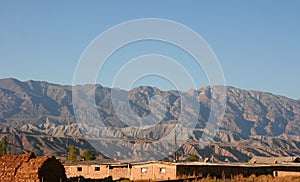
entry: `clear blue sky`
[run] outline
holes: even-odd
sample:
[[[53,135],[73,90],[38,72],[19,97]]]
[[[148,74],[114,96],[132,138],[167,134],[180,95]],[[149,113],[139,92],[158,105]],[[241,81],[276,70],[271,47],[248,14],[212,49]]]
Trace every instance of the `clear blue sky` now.
[[[0,59],[1,63],[0,78],[12,77],[22,80],[44,80],[50,82],[62,84],[72,84],[74,70],[83,51],[92,40],[102,32],[111,27],[125,21],[141,18],[162,18],[176,21],[189,27],[201,35],[209,44],[214,51],[222,66],[227,85],[245,89],[252,89],[270,92],[294,98],[300,98],[299,70],[300,66],[300,1],[295,0],[279,1],[268,0],[234,1],[177,1],[173,0],[153,1],[64,1],[12,1],[0,1]],[[145,49],[139,52],[147,53],[147,46],[136,46],[136,48]],[[138,84],[147,84],[147,80],[145,80]],[[109,85],[102,79],[103,85]]]

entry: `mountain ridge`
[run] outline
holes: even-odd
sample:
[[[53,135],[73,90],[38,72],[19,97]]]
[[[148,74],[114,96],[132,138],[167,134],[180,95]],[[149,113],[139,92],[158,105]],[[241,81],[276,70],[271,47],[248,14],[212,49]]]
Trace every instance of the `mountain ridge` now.
[[[53,83],[48,81],[38,80],[31,80],[33,79],[27,80],[22,80],[12,77],[8,77],[10,78],[0,78],[0,82],[7,80],[13,80],[17,82],[23,83],[32,82],[42,83],[60,86],[67,87],[71,90],[72,86],[76,86],[77,85],[65,84]],[[226,85],[226,88],[238,89],[243,91],[260,92],[273,95],[276,96],[285,97],[288,99],[297,100],[295,101],[300,101],[300,98],[294,98],[284,95],[273,93],[270,91],[262,91],[258,89],[251,89],[241,88],[234,86],[230,85]],[[84,85],[94,85],[99,86],[103,88],[117,89],[128,92],[130,90],[126,90],[118,87],[113,87],[113,88],[102,85],[99,83],[91,84],[93,83],[90,83],[86,84],[80,84],[81,86]],[[171,90],[161,90],[160,88],[153,86],[149,86],[143,85],[141,86],[133,87],[131,90],[135,89],[141,87],[149,87],[157,89],[163,91],[161,92],[175,91],[177,90],[175,90],[169,89]],[[185,91],[179,90],[181,92],[187,92],[191,90],[199,90],[207,87],[211,87],[220,86],[218,85],[214,85],[212,86],[204,86],[200,88],[194,89],[190,89]]]
[[[211,96],[212,87],[208,86],[195,90],[189,90],[191,96],[199,101],[200,109],[196,127],[189,139],[190,143],[185,144],[178,150],[183,159],[189,151],[195,153],[201,157],[213,156],[221,161],[226,158],[232,161],[247,161],[251,156],[258,155],[272,156],[281,155],[300,155],[300,135],[300,101],[283,96],[252,90],[245,90],[227,86],[226,111],[218,132],[211,145],[202,148],[196,144],[190,144],[199,140],[204,132],[200,130],[205,128],[210,112]],[[52,84],[44,81],[31,81],[22,82],[16,79],[0,79],[0,135],[7,135],[13,151],[20,152],[33,151],[39,155],[53,154],[60,156],[66,155],[67,138],[69,137],[69,142],[81,148],[94,148],[84,138],[82,132],[78,127],[74,113],[72,102],[72,87],[67,85]],[[143,119],[153,112],[159,114],[164,106],[159,102],[154,101],[157,107],[151,111],[149,106],[151,98],[157,94],[165,100],[166,113],[162,119],[156,118],[161,123],[156,123],[157,127],[143,131],[138,131],[129,127],[133,119],[126,113],[120,117],[125,119],[121,121],[114,111],[111,99],[111,93],[116,88],[107,88],[98,84],[94,86],[97,109],[103,122],[108,128],[120,127],[120,131],[111,130],[114,136],[137,139],[144,135],[151,140],[159,139],[164,133],[172,128],[170,123],[177,121],[180,114],[180,91],[162,91],[157,88],[146,86],[136,87],[128,92],[121,89],[123,93],[128,94],[131,110]],[[79,96],[83,98],[91,96],[91,89]],[[117,102],[121,109],[125,102],[118,100]],[[140,155],[149,155],[146,151]]]

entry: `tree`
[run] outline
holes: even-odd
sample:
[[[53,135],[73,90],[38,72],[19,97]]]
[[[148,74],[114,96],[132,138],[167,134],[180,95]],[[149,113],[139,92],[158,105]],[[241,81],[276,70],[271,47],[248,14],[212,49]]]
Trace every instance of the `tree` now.
[[[78,154],[78,149],[74,146],[70,146],[69,158],[67,159],[70,161],[76,161]]]
[[[8,144],[7,140],[7,136],[4,136],[1,141],[0,150],[0,155],[4,155],[7,154],[7,142]]]
[[[95,152],[91,150],[86,150],[88,149],[84,150],[84,151],[81,157],[82,158],[86,161],[95,160],[96,159],[95,154]]]
[[[198,161],[199,159],[199,157],[195,154],[191,154],[187,159],[187,161],[192,162]]]

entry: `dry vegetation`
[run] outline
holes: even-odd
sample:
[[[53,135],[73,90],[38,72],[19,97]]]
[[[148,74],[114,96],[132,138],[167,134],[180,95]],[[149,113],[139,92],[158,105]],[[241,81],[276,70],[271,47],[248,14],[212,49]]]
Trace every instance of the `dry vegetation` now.
[[[224,179],[219,179],[211,177],[204,178],[204,179],[195,180],[192,182],[300,182],[300,177],[289,176],[287,177],[274,177],[270,175],[262,175],[257,177],[254,175],[251,176],[246,178],[241,175],[240,176],[236,176],[232,179],[228,179],[222,178]]]

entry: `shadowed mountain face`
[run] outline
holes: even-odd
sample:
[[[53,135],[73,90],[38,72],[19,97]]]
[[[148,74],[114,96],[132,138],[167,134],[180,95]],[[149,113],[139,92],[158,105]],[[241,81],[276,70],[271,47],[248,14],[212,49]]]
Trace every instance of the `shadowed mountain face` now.
[[[84,100],[91,97],[95,90],[95,98],[97,112],[102,121],[102,125],[109,130],[112,136],[125,139],[131,142],[134,148],[138,140],[147,138],[148,142],[160,139],[173,129],[174,125],[179,119],[182,112],[181,95],[188,95],[192,102],[196,101],[199,105],[199,113],[189,111],[189,117],[196,117],[195,129],[191,132],[186,143],[179,150],[179,154],[183,160],[189,154],[196,154],[202,157],[213,157],[217,160],[223,161],[227,159],[231,161],[246,161],[251,157],[257,155],[269,156],[300,155],[300,101],[263,92],[242,90],[235,88],[227,87],[226,111],[219,129],[211,144],[204,146],[198,145],[211,112],[211,95],[215,87],[205,87],[198,90],[191,90],[185,93],[177,91],[164,91],[151,87],[138,87],[128,92],[116,89],[106,88],[99,85],[93,86],[76,86],[86,88],[86,90],[74,93],[78,99]],[[85,125],[76,121],[72,101],[72,87],[53,84],[45,82],[30,81],[22,82],[15,79],[1,79],[0,84],[0,134],[8,136],[10,146],[13,152],[21,152],[32,151],[39,155],[51,154],[61,156],[67,155],[66,145],[75,145],[82,149],[93,147],[85,140],[86,134],[79,128]],[[89,109],[82,109],[77,114],[84,120],[90,120]],[[146,156],[160,155],[148,149],[138,154]],[[90,108],[84,103],[80,103],[80,108]],[[137,126],[150,126],[140,131]],[[117,99],[112,100],[112,94],[118,94]],[[130,111],[125,106],[129,104]],[[103,137],[103,132],[97,133]]]

